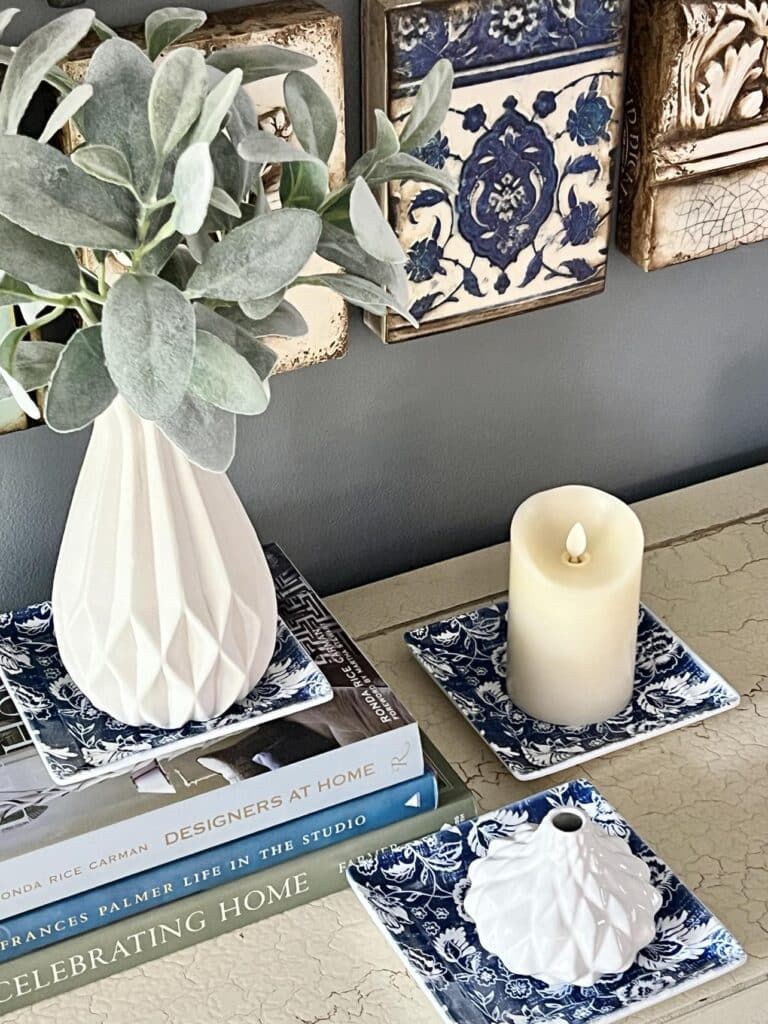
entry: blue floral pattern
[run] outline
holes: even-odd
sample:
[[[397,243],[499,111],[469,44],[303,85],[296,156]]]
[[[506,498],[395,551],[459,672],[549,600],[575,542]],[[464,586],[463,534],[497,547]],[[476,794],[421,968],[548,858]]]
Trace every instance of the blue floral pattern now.
[[[568,113],[567,126],[568,133],[573,141],[577,142],[579,146],[593,146],[601,139],[610,142],[610,137],[607,131],[613,112],[611,108],[603,96],[599,95],[597,78],[593,78],[589,91],[578,96],[574,108]]]
[[[495,267],[505,270],[534,239],[552,209],[557,176],[553,146],[540,126],[518,113],[515,97],[508,97],[505,112],[477,142],[470,157],[463,165],[456,204],[459,231],[469,241],[474,254],[486,257]]]
[[[26,723],[33,740],[53,780],[60,785],[72,785],[103,774],[127,771],[132,767],[181,750],[323,702],[332,698],[332,687],[284,623],[280,622],[274,656],[266,673],[244,701],[217,718],[204,722],[189,723],[178,730],[163,730],[152,726],[134,727],[121,723],[95,707],[67,675],[60,658],[54,633],[51,606],[47,601],[16,612],[0,614],[0,677]]]
[[[348,880],[376,923],[387,936],[444,1021],[453,1024],[586,1024],[613,1020],[744,964],[746,957],[738,942],[588,781],[578,779],[459,825],[446,826],[438,833],[394,849],[386,849],[347,869]],[[624,974],[603,976],[595,985],[547,987],[543,982],[509,972],[499,959],[482,949],[475,927],[463,911],[469,866],[484,855],[492,838],[512,838],[519,829],[538,824],[553,807],[579,806],[608,832],[622,837],[649,866],[652,881],[664,898],[656,917],[657,935]]]
[[[413,655],[513,775],[521,780],[540,777],[649,737],[733,708],[739,704],[739,694],[708,667],[645,606],[640,608],[635,685],[632,701],[619,714],[604,722],[579,728],[554,725],[532,718],[514,705],[506,692],[506,602],[502,602],[410,631],[404,637]]]
[[[390,17],[395,75],[404,81],[422,78],[439,58],[450,59],[456,72],[569,50],[586,48],[613,42],[622,34],[623,0],[481,0],[471,0],[444,10],[440,7],[406,8],[394,11]]]
[[[505,310],[540,297],[543,302],[572,298],[574,291],[590,292],[600,289],[606,264],[613,141],[616,134],[626,0],[459,0],[443,5],[395,10],[388,16],[394,52],[392,73],[395,117],[405,118],[416,83],[441,57],[451,60],[457,73],[450,111],[440,131],[416,152],[420,158],[454,176],[459,185],[455,197],[432,186],[413,185],[391,192],[407,230],[399,229],[406,250],[430,259],[411,258],[409,311],[416,319],[429,321],[497,306]]]

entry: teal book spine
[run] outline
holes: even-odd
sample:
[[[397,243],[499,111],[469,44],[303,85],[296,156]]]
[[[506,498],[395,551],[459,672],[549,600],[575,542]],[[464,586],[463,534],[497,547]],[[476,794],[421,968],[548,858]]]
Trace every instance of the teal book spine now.
[[[158,906],[162,906],[284,862],[301,855],[386,826],[437,806],[438,787],[435,775],[427,771],[420,777],[221,845],[20,914],[0,922],[0,963],[5,962]]]
[[[233,879],[218,887],[185,897],[171,905],[148,910],[135,918],[114,922],[93,933],[80,935],[0,965],[0,1014],[8,1013],[216,937],[346,888],[345,870],[349,864],[381,848],[401,844],[438,830],[443,824],[461,821],[475,813],[471,794],[464,788],[436,809],[340,843],[328,849],[308,853],[289,862],[266,868],[254,876]]]

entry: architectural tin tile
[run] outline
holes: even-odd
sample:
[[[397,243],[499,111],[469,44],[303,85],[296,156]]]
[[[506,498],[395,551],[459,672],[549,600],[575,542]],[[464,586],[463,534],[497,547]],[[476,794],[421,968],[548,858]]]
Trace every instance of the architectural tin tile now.
[[[451,108],[442,128],[417,155],[456,176],[459,192],[452,198],[433,186],[407,182],[393,182],[388,195],[392,222],[407,254],[411,312],[421,321],[418,333],[397,316],[368,319],[388,342],[520,312],[587,295],[603,289],[611,207],[612,155],[618,138],[626,12],[625,0],[427,0],[419,5],[397,0],[364,0],[364,27],[367,134],[373,136],[373,109],[383,107],[396,123],[406,117],[419,82],[441,56],[451,60],[456,74]]]
[[[634,0],[619,198],[618,245],[646,271],[715,253],[768,237],[768,4],[765,0]]]

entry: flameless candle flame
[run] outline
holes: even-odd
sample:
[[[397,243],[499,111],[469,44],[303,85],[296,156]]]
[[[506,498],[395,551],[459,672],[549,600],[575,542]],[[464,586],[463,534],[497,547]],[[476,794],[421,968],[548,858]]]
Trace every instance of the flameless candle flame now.
[[[587,549],[587,539],[585,530],[581,522],[576,522],[568,534],[566,541],[566,548],[568,555],[568,559],[570,563],[578,564],[584,561],[584,557]]]

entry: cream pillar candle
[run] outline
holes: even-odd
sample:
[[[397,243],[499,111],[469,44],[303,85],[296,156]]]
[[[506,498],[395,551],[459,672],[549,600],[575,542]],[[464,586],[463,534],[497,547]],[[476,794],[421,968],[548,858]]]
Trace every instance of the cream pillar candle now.
[[[591,487],[570,484],[534,495],[518,506],[511,525],[507,689],[515,705],[540,720],[571,726],[581,726],[614,716],[629,702],[633,685],[644,535],[636,514],[619,499]]]

